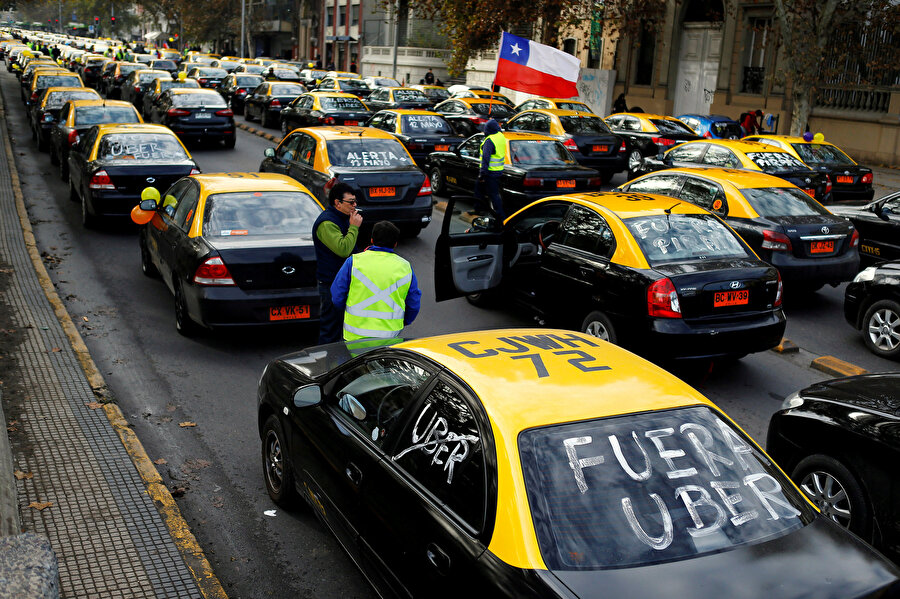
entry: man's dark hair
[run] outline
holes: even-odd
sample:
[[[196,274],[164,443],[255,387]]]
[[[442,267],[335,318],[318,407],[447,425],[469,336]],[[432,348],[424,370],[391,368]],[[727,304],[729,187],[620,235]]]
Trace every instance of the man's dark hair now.
[[[377,246],[381,247],[392,248],[398,243],[400,235],[400,231],[396,225],[388,221],[379,221],[374,226],[372,232],[372,243]]]
[[[348,193],[355,196],[356,194],[355,190],[348,184],[344,183],[336,183],[331,189],[329,193],[329,201],[330,205],[334,206],[336,200],[340,200],[343,199],[344,195]]]

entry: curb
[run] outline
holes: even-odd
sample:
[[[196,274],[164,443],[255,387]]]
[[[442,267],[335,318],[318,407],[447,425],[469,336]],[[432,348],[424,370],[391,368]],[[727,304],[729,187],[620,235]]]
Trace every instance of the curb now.
[[[65,333],[95,395],[104,402],[103,408],[111,425],[116,431],[146,486],[148,495],[153,499],[177,547],[205,599],[227,599],[227,595],[169,491],[163,483],[158,471],[117,405],[110,402],[108,387],[90,355],[89,351],[57,293],[40,256],[26,209],[12,149],[12,141],[8,130],[4,99],[0,95],[0,117],[3,121],[2,127],[6,142],[6,158],[9,164],[14,198],[26,247],[41,286]]]
[[[826,355],[815,359],[810,363],[810,367],[814,369],[830,375],[839,377],[860,375],[868,373],[867,370],[855,365],[832,356]]]
[[[278,143],[282,140],[282,138],[270,133],[257,129],[246,124],[241,122],[236,122],[237,127],[250,133],[264,138],[268,140],[273,142]]]

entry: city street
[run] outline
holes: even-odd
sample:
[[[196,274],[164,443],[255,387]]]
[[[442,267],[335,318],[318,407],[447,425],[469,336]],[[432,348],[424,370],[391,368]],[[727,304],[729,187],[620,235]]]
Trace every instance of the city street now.
[[[16,79],[3,71],[0,78],[19,175],[39,248],[55,285],[119,405],[163,477],[230,597],[371,597],[375,594],[328,530],[308,512],[286,513],[270,502],[263,483],[256,415],[256,385],[265,363],[280,355],[310,346],[316,339],[316,327],[223,331],[186,339],[175,331],[173,298],[162,281],[141,274],[136,225],[123,221],[110,221],[94,231],[82,228],[80,205],[69,201],[68,189],[45,153],[39,153],[31,139]],[[763,446],[769,418],[789,393],[828,376],[809,367],[811,359],[830,354],[874,372],[897,370],[897,365],[867,352],[860,335],[845,322],[842,311],[843,288],[826,288],[804,299],[786,298],[787,337],[802,348],[798,354],[759,353],[709,370],[692,364],[676,372],[722,408]],[[422,336],[487,328],[531,326],[534,322],[524,313],[476,308],[463,299],[436,304],[433,297],[433,252],[442,213],[435,210],[435,220],[418,238],[402,241],[398,252],[412,263],[424,294],[419,320],[405,330],[405,336]],[[235,149],[188,147],[205,173],[257,171],[265,149],[275,144],[240,129]],[[609,187],[625,182],[619,174]]]

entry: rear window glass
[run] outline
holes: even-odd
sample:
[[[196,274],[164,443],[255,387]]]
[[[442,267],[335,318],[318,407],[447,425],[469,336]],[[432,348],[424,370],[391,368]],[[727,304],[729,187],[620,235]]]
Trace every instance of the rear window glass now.
[[[260,65],[243,65],[243,72],[256,73],[262,73],[266,68]]]
[[[657,128],[660,133],[667,134],[689,134],[694,135],[694,131],[679,121],[666,119],[649,119],[652,124]]]
[[[226,77],[228,73],[224,69],[216,68],[198,68],[198,75],[202,77]]]
[[[299,85],[273,85],[271,89],[271,95],[298,95],[302,94],[306,92],[305,88]]]
[[[401,131],[410,135],[423,134],[444,134],[451,135],[452,133],[449,125],[445,119],[436,115],[403,115],[401,118]]]
[[[518,442],[532,518],[543,558],[550,570],[586,570],[629,567],[666,562],[729,550],[778,538],[811,522],[815,513],[776,466],[740,431],[708,407],[700,406],[572,423],[523,431]]]
[[[548,140],[516,140],[509,142],[510,163],[514,164],[529,165],[568,165],[576,163],[571,155],[560,142]]]
[[[611,132],[604,122],[600,117],[588,116],[563,116],[559,118],[563,128],[567,133],[574,134],[610,134]]]
[[[219,68],[227,69],[234,69],[238,67],[240,63],[233,61],[219,61]]]
[[[798,144],[791,144],[793,148],[805,163],[813,163],[851,165],[856,164],[849,157],[836,147],[828,145],[811,143],[809,144]]]
[[[127,75],[136,70],[141,69],[144,65],[123,65],[125,64],[119,66],[119,73],[123,76]]]
[[[731,139],[740,139],[743,135],[741,128],[737,123],[716,122],[711,125],[711,128],[716,136],[720,138]]]
[[[243,237],[276,236],[308,236],[312,225],[322,209],[309,194],[301,192],[280,192],[262,191],[260,192],[237,192],[211,195],[207,200],[203,228],[203,235],[209,237],[224,237],[239,236]]]
[[[139,133],[117,134],[113,133],[104,136],[100,139],[97,154],[99,160],[170,160],[174,161],[187,160],[188,158],[182,146],[174,135]]]
[[[344,167],[400,167],[413,164],[406,150],[399,141],[392,139],[373,139],[359,138],[353,139],[330,140],[326,142],[328,156],[333,166]]]
[[[794,188],[761,188],[759,189],[744,189],[740,191],[759,215],[764,217],[787,216],[818,215],[831,214],[824,207],[801,190]]]
[[[714,216],[707,214],[672,214],[634,217],[623,220],[641,248],[648,262],[652,266],[665,263],[702,260],[710,258],[745,257],[749,255],[741,244],[736,235]]]
[[[358,79],[339,79],[338,82],[341,90],[365,90],[369,89],[367,85],[364,80]]]
[[[160,81],[160,92],[163,92],[169,89],[176,88],[188,88],[199,89],[199,83],[194,80],[189,80],[164,80]]]
[[[171,78],[168,72],[159,71],[161,72],[141,73],[138,75],[140,83],[148,83],[156,79],[163,78]]]
[[[134,108],[126,106],[87,106],[77,108],[74,121],[75,126],[84,126],[100,124],[119,123],[139,123],[138,116]]]
[[[326,76],[327,75],[327,71],[315,70],[311,70],[309,71],[308,72],[308,77],[311,78],[320,79]]]
[[[323,110],[367,110],[365,106],[357,97],[320,97],[319,102]]]
[[[288,79],[299,79],[300,77],[298,73],[292,70],[286,69],[276,69],[272,71],[273,75],[279,78]]]
[[[578,102],[563,102],[557,101],[556,104],[558,109],[563,110],[569,110],[585,112],[593,112],[588,106],[582,103]]]
[[[208,94],[200,93],[185,93],[181,94],[177,94],[173,96],[173,105],[180,107],[227,107],[223,97],[215,93]]]
[[[169,60],[157,60],[152,62],[152,65],[156,68],[164,70],[173,70],[177,68],[174,62]]]
[[[254,76],[248,75],[246,76],[240,76],[236,77],[236,85],[243,87],[254,87],[258,85],[263,82],[263,78],[259,76]]]
[[[106,59],[102,58],[90,58],[92,59],[87,59],[85,63],[87,67],[88,66],[97,66],[105,62]]]
[[[809,167],[786,152],[753,152],[745,154],[752,161],[764,172],[780,172],[796,170],[809,170]]]
[[[72,91],[58,92],[49,92],[44,105],[47,108],[61,108],[65,102],[71,100],[78,100],[99,99],[99,95],[92,91]]]
[[[80,87],[83,85],[77,76],[55,75],[38,75],[35,88],[37,89],[53,87]]]
[[[450,94],[447,90],[441,89],[428,89],[424,91],[426,96],[430,99],[437,101],[441,101],[449,98]]]
[[[502,103],[474,103],[471,107],[477,114],[484,115],[490,115],[495,118],[506,119],[511,118],[515,113],[514,109]]]
[[[421,91],[415,90],[394,90],[393,95],[396,101],[421,101],[428,102],[427,98]]]

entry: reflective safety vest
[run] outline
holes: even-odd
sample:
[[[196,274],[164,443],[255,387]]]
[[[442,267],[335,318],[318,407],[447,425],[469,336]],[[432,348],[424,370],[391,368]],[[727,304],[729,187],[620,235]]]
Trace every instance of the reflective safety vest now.
[[[343,339],[349,341],[364,338],[390,338],[398,336],[404,325],[406,298],[412,279],[412,270],[410,264],[404,259],[390,252],[374,250],[352,255],[351,277],[344,316]]]
[[[484,144],[489,139],[491,140],[494,146],[494,153],[490,156],[488,171],[502,171],[506,155],[506,139],[502,132],[498,132],[488,136],[484,136],[481,146],[482,153]]]

